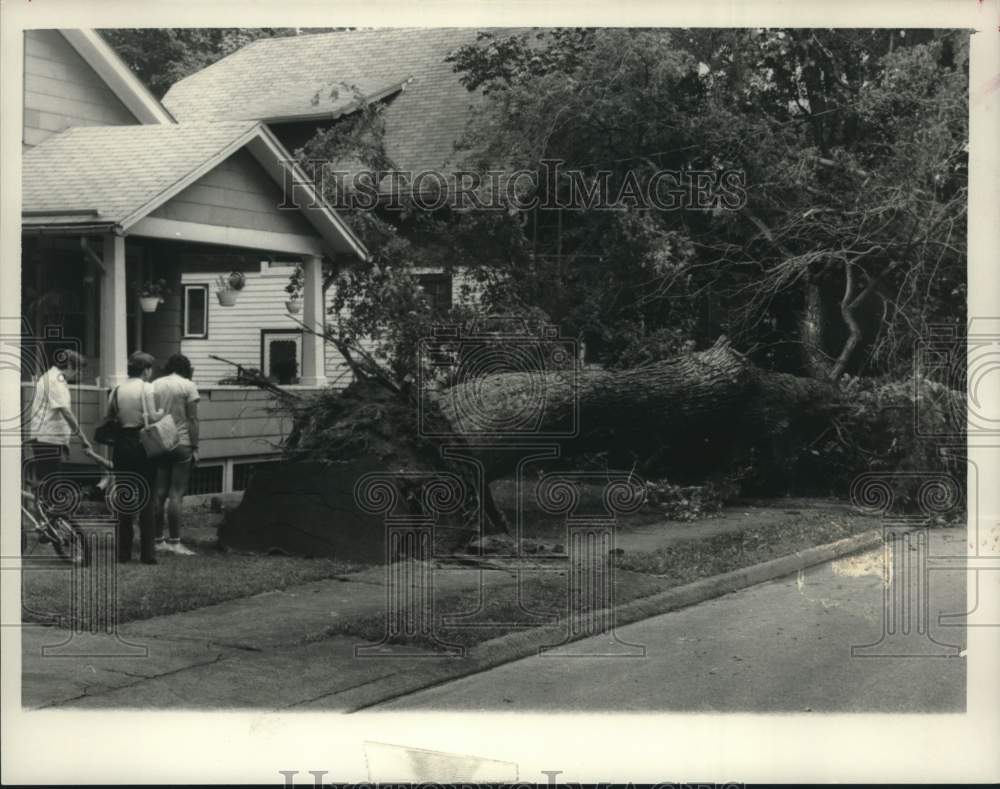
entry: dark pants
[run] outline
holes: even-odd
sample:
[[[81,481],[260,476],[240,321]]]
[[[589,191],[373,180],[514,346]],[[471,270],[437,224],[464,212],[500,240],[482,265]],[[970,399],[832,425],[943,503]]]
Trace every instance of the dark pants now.
[[[116,435],[113,457],[115,472],[129,472],[137,475],[145,481],[145,489],[139,492],[141,499],[141,509],[139,513],[140,539],[140,554],[143,562],[154,562],[155,502],[154,488],[156,468],[154,462],[148,458],[139,440],[139,428],[124,428]],[[134,538],[133,525],[134,515],[130,513],[121,513],[118,519],[118,547],[119,561],[124,562],[130,561],[132,553]],[[127,485],[136,483],[124,478],[120,482]]]

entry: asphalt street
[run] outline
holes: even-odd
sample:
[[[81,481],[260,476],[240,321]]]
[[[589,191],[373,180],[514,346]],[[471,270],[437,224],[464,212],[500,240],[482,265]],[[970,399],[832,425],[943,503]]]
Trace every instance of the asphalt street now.
[[[937,617],[966,611],[964,570],[938,569],[907,575],[907,568],[917,569],[921,551],[913,542],[892,556],[889,586],[881,549],[809,568],[794,575],[616,629],[617,640],[646,648],[644,656],[586,656],[608,652],[607,638],[599,637],[575,643],[571,653],[537,655],[401,697],[372,708],[380,710],[631,711],[864,712],[962,712],[965,708],[965,628],[959,625],[942,626]],[[962,553],[965,531],[932,531],[927,556]],[[928,602],[926,619],[916,602],[924,591]],[[851,649],[878,643],[878,648]]]

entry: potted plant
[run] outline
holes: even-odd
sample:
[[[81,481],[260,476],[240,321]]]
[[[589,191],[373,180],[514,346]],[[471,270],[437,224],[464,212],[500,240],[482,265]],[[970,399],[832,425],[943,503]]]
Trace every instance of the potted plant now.
[[[287,310],[291,314],[297,314],[301,312],[302,308],[302,303],[301,298],[303,282],[303,274],[301,266],[297,266],[290,276],[289,282],[284,289],[289,295],[289,299],[285,302]]]
[[[221,306],[227,307],[231,307],[236,304],[238,293],[244,288],[246,281],[245,277],[242,272],[234,271],[228,274],[222,275],[220,274],[216,282],[217,288],[217,297]]]
[[[142,312],[149,313],[155,312],[159,304],[163,302],[170,291],[167,287],[166,280],[161,278],[156,280],[149,279],[139,287],[139,295]]]

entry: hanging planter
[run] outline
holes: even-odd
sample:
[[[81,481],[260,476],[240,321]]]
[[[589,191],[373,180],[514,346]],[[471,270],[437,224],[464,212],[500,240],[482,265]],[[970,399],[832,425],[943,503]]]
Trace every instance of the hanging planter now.
[[[288,300],[285,303],[287,309],[290,314],[299,314],[302,310],[302,302],[300,298],[296,297],[293,297]]]
[[[164,301],[166,296],[170,293],[165,279],[160,279],[156,280],[148,280],[137,288],[142,312],[147,313],[152,313],[156,311],[160,303]]]
[[[232,307],[236,304],[238,295],[245,285],[245,276],[240,271],[233,271],[226,275],[219,275],[217,282],[217,289],[216,293],[220,305],[224,307]]]

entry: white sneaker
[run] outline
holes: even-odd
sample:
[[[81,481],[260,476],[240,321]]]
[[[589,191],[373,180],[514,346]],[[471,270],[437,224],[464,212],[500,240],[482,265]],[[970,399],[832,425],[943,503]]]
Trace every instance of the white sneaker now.
[[[189,556],[197,555],[196,553],[179,542],[175,542],[173,543],[169,543],[171,552],[172,552],[178,555]]]
[[[164,540],[158,540],[155,544],[154,548],[156,552],[172,552],[172,549],[168,543]]]

